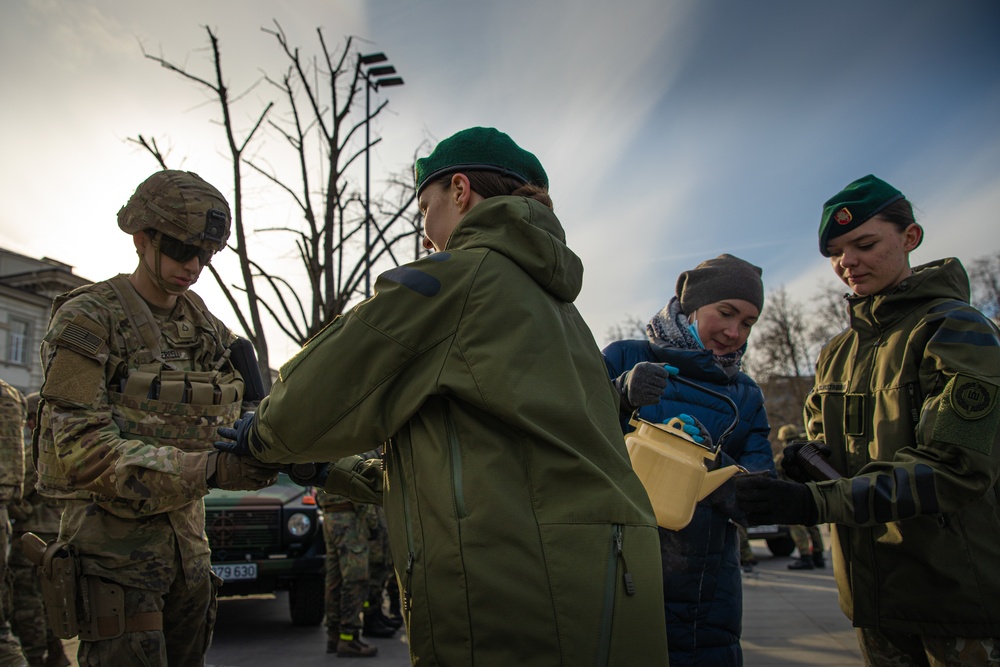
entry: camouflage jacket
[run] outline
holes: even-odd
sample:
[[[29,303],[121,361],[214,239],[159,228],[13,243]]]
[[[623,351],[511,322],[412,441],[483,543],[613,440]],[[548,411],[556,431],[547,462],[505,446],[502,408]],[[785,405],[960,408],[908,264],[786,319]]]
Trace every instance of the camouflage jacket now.
[[[842,608],[856,626],[904,633],[967,637],[1000,637],[1000,580],[998,540],[1000,533],[1000,339],[995,325],[969,304],[969,282],[959,261],[948,259],[917,267],[914,274],[887,294],[849,298],[851,326],[826,345],[817,364],[816,382],[804,408],[809,437],[824,439],[832,449],[831,463],[845,478],[810,485],[819,510],[819,522],[835,522],[834,560]]]
[[[165,591],[176,574],[177,553],[189,581],[196,582],[209,575],[209,547],[204,531],[204,497],[207,493],[208,461],[218,426],[232,423],[239,415],[242,383],[224,353],[236,337],[192,294],[181,295],[171,313],[152,312],[123,276],[76,290],[56,301],[41,351],[44,376],[36,441],[40,493],[67,500],[60,535],[79,549],[85,573],[98,574],[128,586]]]
[[[25,431],[24,470],[24,489],[22,498],[18,505],[20,517],[13,522],[13,529],[15,533],[33,532],[40,535],[53,535],[58,533],[60,521],[65,502],[44,496],[37,491],[36,486],[38,477],[33,458],[32,452],[30,431]]]
[[[5,508],[8,504],[19,500],[22,494],[24,475],[23,437],[23,427],[25,419],[25,407],[20,392],[0,378],[0,508]]]

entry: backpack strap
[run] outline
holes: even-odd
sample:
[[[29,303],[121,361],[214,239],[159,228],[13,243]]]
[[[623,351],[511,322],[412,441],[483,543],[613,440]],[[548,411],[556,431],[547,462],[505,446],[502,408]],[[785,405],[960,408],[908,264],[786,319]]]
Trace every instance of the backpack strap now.
[[[161,361],[166,365],[162,358],[162,353],[159,343],[160,331],[147,304],[137,293],[125,274],[120,274],[107,281],[116,294],[132,327],[139,335],[152,357],[149,361]]]

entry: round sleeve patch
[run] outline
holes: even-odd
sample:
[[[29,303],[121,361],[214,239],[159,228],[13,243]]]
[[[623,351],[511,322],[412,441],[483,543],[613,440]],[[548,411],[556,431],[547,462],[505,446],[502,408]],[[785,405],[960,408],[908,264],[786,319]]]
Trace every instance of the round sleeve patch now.
[[[970,420],[978,419],[990,414],[996,401],[997,387],[990,383],[958,374],[955,378],[952,390],[952,405],[956,414],[965,419]]]

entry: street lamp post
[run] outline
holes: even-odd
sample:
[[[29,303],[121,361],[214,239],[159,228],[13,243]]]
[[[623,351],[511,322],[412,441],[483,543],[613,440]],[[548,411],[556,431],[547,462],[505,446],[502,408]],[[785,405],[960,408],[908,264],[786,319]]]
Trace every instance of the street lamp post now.
[[[370,207],[370,121],[371,117],[370,104],[370,92],[386,86],[399,86],[404,84],[403,79],[397,76],[387,76],[397,73],[392,65],[369,66],[379,63],[385,63],[388,59],[384,53],[379,52],[365,55],[359,55],[358,67],[363,70],[366,86],[365,154],[365,298],[371,297],[371,250],[370,227],[371,220]]]

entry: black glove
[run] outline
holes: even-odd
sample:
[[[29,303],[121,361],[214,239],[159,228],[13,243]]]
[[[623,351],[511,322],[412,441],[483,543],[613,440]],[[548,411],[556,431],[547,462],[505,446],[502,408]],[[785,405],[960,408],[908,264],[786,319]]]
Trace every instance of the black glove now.
[[[621,396],[624,406],[630,412],[640,407],[657,404],[661,400],[669,375],[678,375],[678,368],[665,364],[661,364],[649,362],[640,362],[629,371],[623,374],[614,381],[615,386]]]
[[[818,521],[818,510],[810,490],[805,484],[775,479],[766,474],[743,474],[733,477],[737,503],[745,514],[750,526],[773,524],[813,526]]]
[[[330,463],[304,463],[292,464],[285,469],[290,478],[296,483],[305,487],[323,487],[326,483],[329,473]]]
[[[250,442],[250,437],[255,418],[255,413],[248,411],[230,427],[221,427],[216,430],[220,436],[235,442],[223,441],[215,442],[214,446],[217,450],[246,457],[254,457]]]
[[[829,459],[832,452],[831,448],[824,441],[793,441],[783,448],[781,464],[782,470],[787,477],[792,480],[803,483],[811,481],[816,481],[802,465],[798,456],[799,450],[804,446],[810,443],[814,446],[825,459]]]

